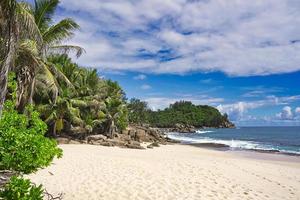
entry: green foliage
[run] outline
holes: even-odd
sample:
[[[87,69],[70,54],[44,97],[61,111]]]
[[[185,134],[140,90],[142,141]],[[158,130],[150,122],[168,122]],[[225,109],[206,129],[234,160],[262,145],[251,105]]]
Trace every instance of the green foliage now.
[[[32,107],[27,107],[26,114],[19,114],[14,108],[14,103],[11,101],[6,101],[4,111],[0,121],[0,169],[7,169],[15,171],[19,171],[25,173],[31,173],[39,168],[48,166],[55,156],[61,157],[62,153],[61,149],[58,148],[56,141],[43,137],[47,129],[47,125],[39,118],[39,113],[35,112]]]
[[[163,110],[155,111],[150,111],[147,107],[146,103],[136,99],[132,99],[128,105],[129,111],[129,118],[130,122],[137,123],[149,123],[153,126],[158,127],[173,127],[177,124],[190,125],[188,126],[203,127],[203,126],[210,127],[217,127],[222,126],[225,122],[229,122],[225,113],[224,117],[216,108],[210,106],[202,105],[194,105],[190,102],[186,101],[182,101],[172,104],[167,108]]]
[[[150,110],[148,107],[147,103],[142,101],[138,99],[132,98],[134,99],[130,99],[130,101],[128,104],[128,111],[129,109],[128,117],[130,122],[132,123],[139,124],[144,123],[148,123],[149,121],[149,114],[148,114]]]
[[[127,128],[128,124],[128,111],[126,107],[124,106],[120,111],[120,113],[116,123],[116,125],[119,130],[123,130]]]
[[[31,184],[30,180],[22,178],[15,176],[11,177],[11,178],[9,183],[5,185],[5,188],[1,191],[0,192],[0,198],[6,200],[42,200],[44,195],[43,196],[44,189],[43,191],[42,185],[36,186],[32,184]]]
[[[61,132],[68,133],[71,126],[85,128],[88,133],[95,131],[97,133],[106,133],[112,126],[116,126],[118,130],[122,130],[126,128],[128,124],[128,111],[127,111],[125,94],[118,83],[110,80],[104,80],[100,78],[96,70],[88,68],[82,67],[75,63],[66,55],[50,55],[47,59],[50,64],[63,74],[63,79],[57,78],[57,84],[60,88],[58,95],[55,101],[47,96],[37,92],[34,99],[37,109],[42,113],[41,117],[49,126],[53,136],[56,136],[57,127],[62,128]],[[45,85],[39,84],[40,88],[37,91],[47,91],[47,87]],[[41,82],[45,82],[48,80],[44,80]]]

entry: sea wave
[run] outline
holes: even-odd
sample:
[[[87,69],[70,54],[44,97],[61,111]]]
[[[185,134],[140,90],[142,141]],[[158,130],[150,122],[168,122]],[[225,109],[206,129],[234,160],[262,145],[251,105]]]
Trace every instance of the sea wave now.
[[[183,143],[190,144],[194,144],[196,143],[201,144],[205,144],[209,143],[214,144],[220,144],[225,145],[232,149],[256,150],[261,151],[270,151],[286,153],[291,154],[295,154],[300,155],[300,148],[299,151],[289,150],[283,148],[279,146],[275,146],[273,145],[260,143],[251,141],[233,140],[228,140],[214,139],[206,137],[200,138],[194,138],[182,135],[183,134],[177,133],[169,133],[168,136],[169,138],[180,141]]]
[[[203,134],[213,132],[215,131],[205,130],[196,130],[195,132],[198,134]]]

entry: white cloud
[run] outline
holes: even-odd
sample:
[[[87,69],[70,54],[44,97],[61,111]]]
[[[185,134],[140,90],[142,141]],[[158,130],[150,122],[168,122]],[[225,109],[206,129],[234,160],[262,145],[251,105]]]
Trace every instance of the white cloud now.
[[[295,119],[300,121],[300,107],[296,107],[294,113],[295,113],[294,116],[295,114]]]
[[[143,84],[141,87],[141,89],[146,90],[153,88],[151,86],[147,84]]]
[[[227,113],[230,119],[234,121],[238,121],[242,119],[244,116],[244,114],[248,112],[248,110],[257,108],[262,106],[265,104],[262,102],[259,101],[255,102],[238,102],[233,104],[221,105],[217,106],[217,109],[222,113]]]
[[[289,106],[285,106],[280,113],[276,114],[276,116],[278,119],[285,120],[291,120],[295,117],[293,115],[292,108]]]
[[[142,0],[138,1],[124,0],[107,1],[103,0],[92,0],[83,2],[79,0],[65,0],[60,4],[64,9],[63,14],[76,18],[81,26],[81,30],[70,43],[78,44],[86,48],[87,53],[78,60],[80,64],[96,67],[105,70],[124,70],[160,73],[176,73],[180,74],[197,71],[221,71],[234,76],[266,75],[271,74],[291,72],[300,70],[300,43],[299,39],[300,31],[300,2],[296,0],[261,0],[245,1],[235,0],[231,1],[219,0],[192,1],[188,0]],[[170,50],[162,55],[161,50]]]
[[[243,97],[258,97],[264,95],[265,95],[265,91],[259,90],[253,90],[255,91],[251,91],[246,93],[241,96]]]
[[[300,100],[300,95],[296,95],[294,96],[287,96],[283,97],[269,96],[266,99],[254,101],[250,101],[238,102],[230,104],[221,104],[217,106],[217,109],[222,113],[226,113],[228,114],[230,119],[234,121],[239,121],[245,118],[246,117],[247,119],[247,115],[248,111],[254,109],[266,106],[273,106],[284,105]],[[282,118],[287,117],[285,118],[289,117],[288,112],[286,107],[277,117],[281,117],[282,115]]]
[[[133,77],[133,79],[138,80],[143,80],[147,78],[147,76],[143,74],[139,74],[139,75]]]

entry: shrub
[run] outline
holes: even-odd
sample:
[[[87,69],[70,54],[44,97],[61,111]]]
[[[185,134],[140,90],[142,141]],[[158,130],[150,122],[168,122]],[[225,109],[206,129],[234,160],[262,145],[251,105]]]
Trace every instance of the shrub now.
[[[60,158],[62,154],[62,150],[58,148],[55,140],[44,137],[48,126],[39,118],[39,114],[30,107],[26,108],[26,114],[20,114],[15,110],[13,101],[6,101],[4,110],[0,120],[0,169],[11,170],[26,173],[30,173],[35,171],[39,168],[48,166],[55,156]]]
[[[13,176],[10,180],[10,181],[4,188],[4,189],[0,191],[0,199],[9,200],[42,200],[44,195],[43,196],[44,189],[43,191],[42,185],[36,186],[31,183],[30,180],[22,178],[16,177],[18,176]]]

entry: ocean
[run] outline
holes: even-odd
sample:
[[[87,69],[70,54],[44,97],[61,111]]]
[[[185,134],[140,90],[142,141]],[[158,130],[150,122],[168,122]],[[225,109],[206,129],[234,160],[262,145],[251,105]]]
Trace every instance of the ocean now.
[[[240,127],[233,129],[207,129],[199,130],[195,133],[168,133],[168,136],[172,139],[179,140],[183,143],[200,143],[219,144],[224,145],[233,150],[250,150],[265,151],[278,152],[292,154],[296,154],[300,155],[300,127]]]

